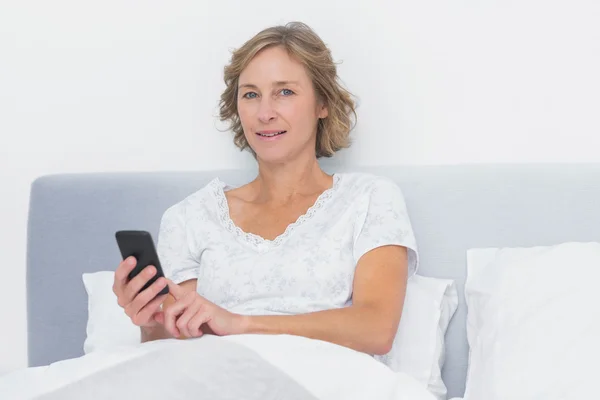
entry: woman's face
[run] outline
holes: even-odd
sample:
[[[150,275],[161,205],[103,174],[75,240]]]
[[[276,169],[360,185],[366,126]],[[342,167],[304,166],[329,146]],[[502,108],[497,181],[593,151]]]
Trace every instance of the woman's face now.
[[[248,143],[261,161],[280,163],[290,161],[301,155],[315,155],[316,136],[318,119],[327,117],[327,108],[318,102],[312,82],[303,66],[289,55],[283,47],[272,47],[259,52],[242,72],[239,79],[237,104],[240,120]]]

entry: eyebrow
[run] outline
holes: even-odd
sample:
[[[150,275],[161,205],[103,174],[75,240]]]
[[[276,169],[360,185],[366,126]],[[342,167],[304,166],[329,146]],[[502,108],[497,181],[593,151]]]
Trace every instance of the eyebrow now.
[[[299,81],[296,81],[284,80],[282,81],[278,81],[274,82],[273,86],[278,86],[295,85],[299,85]],[[241,84],[237,87],[240,89],[242,88],[246,88],[259,89],[256,85],[248,83],[243,83],[245,84]]]

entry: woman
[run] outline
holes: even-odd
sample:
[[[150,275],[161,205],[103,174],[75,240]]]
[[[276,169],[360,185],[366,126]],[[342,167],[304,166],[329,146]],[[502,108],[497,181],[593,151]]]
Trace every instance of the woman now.
[[[141,328],[142,341],[173,337],[192,338],[205,334],[226,335],[249,333],[297,335],[331,342],[373,355],[386,354],[391,349],[400,319],[408,276],[416,271],[418,260],[416,243],[400,189],[388,179],[367,174],[351,173],[328,175],[319,167],[318,158],[332,156],[336,151],[348,146],[354,105],[348,92],[339,85],[336,68],[329,50],[318,36],[304,24],[292,23],[263,30],[233,53],[231,63],[224,69],[226,88],[221,97],[220,118],[230,122],[237,147],[251,150],[258,162],[258,176],[245,186],[233,188],[217,178],[201,189],[167,210],[162,217],[157,251],[168,279],[160,279],[142,293],[136,294],[156,271],[152,266],[129,282],[125,279],[136,263],[134,258],[125,259],[116,270],[114,288],[119,303],[133,322]],[[170,295],[154,297],[165,285],[169,285]]]

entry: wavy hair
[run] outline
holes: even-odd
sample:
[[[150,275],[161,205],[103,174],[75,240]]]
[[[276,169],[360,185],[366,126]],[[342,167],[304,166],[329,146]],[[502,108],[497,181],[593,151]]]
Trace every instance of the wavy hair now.
[[[319,36],[308,26],[301,22],[290,22],[285,25],[270,27],[261,31],[232,53],[230,63],[224,67],[224,80],[226,87],[220,98],[219,107],[219,117],[222,122],[228,121],[230,130],[234,132],[234,144],[242,150],[249,149],[255,156],[246,139],[237,109],[238,83],[240,75],[252,59],[261,51],[269,47],[280,46],[286,49],[289,54],[304,66],[313,84],[317,97],[328,109],[328,117],[318,120],[316,147],[316,157],[330,157],[339,150],[350,146],[350,133],[356,120],[356,105],[350,92],[343,87],[337,74],[337,67],[332,58],[331,52]]]

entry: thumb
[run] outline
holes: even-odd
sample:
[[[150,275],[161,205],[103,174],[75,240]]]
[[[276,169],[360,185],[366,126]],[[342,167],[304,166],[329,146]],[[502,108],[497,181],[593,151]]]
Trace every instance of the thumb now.
[[[187,292],[183,288],[176,284],[172,281],[170,279],[166,278],[170,294],[176,299],[174,300],[178,300]]]

